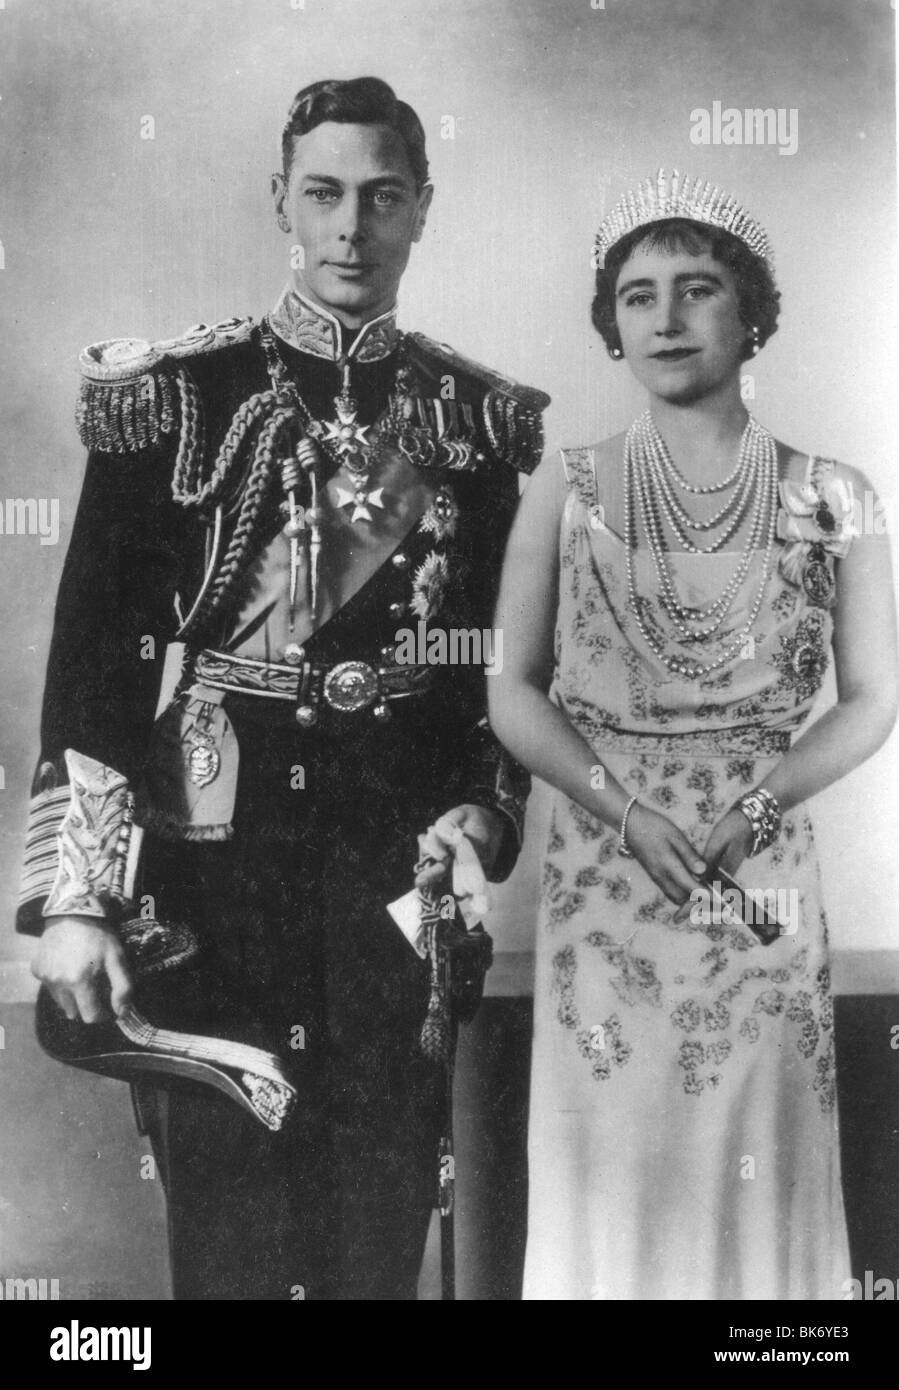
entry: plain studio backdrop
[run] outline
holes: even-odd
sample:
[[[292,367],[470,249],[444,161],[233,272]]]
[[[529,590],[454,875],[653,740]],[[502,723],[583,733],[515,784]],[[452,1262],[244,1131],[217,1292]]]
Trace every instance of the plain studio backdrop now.
[[[884,0],[410,0],[8,0],[0,6],[3,301],[2,498],[59,499],[61,532],[55,547],[25,535],[0,535],[4,621],[2,659],[2,963],[30,953],[11,926],[53,602],[81,481],[84,460],[73,422],[78,352],[86,342],[118,336],[167,338],[200,321],[265,312],[287,276],[288,241],[276,228],[268,190],[287,107],[299,87],[326,76],[380,75],[418,110],[425,126],[436,193],[429,223],[403,284],[400,320],[553,395],[546,432],[549,445],[587,443],[626,426],[643,404],[626,366],[612,363],[589,323],[592,239],[599,220],[622,190],[663,164],[722,183],[768,227],[783,301],[780,331],[748,367],[757,417],[791,444],[861,466],[896,512],[894,311],[895,195],[893,12]],[[897,741],[812,805],[836,947],[883,949],[895,943]],[[692,143],[695,110],[772,108],[792,123],[796,146]],[[528,949],[533,928],[533,863],[521,866],[496,927],[500,950]]]

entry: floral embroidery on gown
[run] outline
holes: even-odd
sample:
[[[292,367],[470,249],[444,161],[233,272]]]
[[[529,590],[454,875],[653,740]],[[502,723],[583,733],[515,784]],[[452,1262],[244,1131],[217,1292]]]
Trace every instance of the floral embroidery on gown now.
[[[672,922],[673,909],[639,864],[617,855],[618,834],[554,790],[543,867],[538,933],[529,1141],[530,1205],[525,1299],[838,1299],[850,1272],[840,1178],[828,945],[812,822],[802,805],[785,814],[778,842],[742,864],[738,877],[747,888],[785,890],[790,931],[766,948],[741,924]],[[781,483],[778,537],[751,650],[697,682],[672,676],[645,643],[627,606],[623,542],[601,522],[589,449],[563,451],[569,490],[562,522],[553,699],[627,791],[670,817],[701,851],[712,826],[743,792],[763,782],[808,717],[828,666],[835,592],[834,559],[849,549],[851,497],[826,460],[810,460],[805,486]],[[700,555],[671,553],[682,601],[700,606],[724,587],[736,563],[733,552]],[[764,561],[761,550],[719,637],[725,646],[745,627]],[[673,642],[652,596],[641,600],[641,619]],[[650,556],[636,551],[638,593],[654,595]]]

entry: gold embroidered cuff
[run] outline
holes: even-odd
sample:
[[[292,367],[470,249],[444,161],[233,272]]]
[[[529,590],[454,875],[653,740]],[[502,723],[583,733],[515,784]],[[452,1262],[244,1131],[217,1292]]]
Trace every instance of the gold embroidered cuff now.
[[[139,843],[139,834],[133,825],[133,797],[126,778],[100,762],[71,750],[65,750],[65,760],[70,780],[68,809],[57,833],[58,859],[55,879],[43,910],[43,917],[74,914],[101,918],[107,916],[110,905],[127,902],[133,890],[133,867]]]
[[[20,887],[19,904],[20,908],[44,898],[49,894],[56,876],[58,861],[58,833],[68,810],[70,799],[70,790],[68,785],[39,792],[30,800],[25,850]]]

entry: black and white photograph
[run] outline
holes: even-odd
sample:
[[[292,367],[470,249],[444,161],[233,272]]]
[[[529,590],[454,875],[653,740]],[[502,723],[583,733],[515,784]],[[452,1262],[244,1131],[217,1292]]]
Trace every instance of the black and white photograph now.
[[[0,1302],[55,1304],[32,1364],[118,1360],[148,1370],[178,1302],[592,1301],[655,1306],[644,1332],[691,1304],[718,1320],[680,1328],[698,1364],[862,1362],[848,1304],[899,1300],[899,696],[894,539],[898,519],[896,9],[885,0],[0,0],[0,297],[4,319],[0,555],[5,622],[0,677]]]

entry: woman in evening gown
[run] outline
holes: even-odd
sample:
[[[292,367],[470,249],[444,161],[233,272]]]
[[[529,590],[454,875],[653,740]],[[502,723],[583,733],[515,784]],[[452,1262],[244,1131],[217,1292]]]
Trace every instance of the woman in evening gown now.
[[[828,936],[809,800],[875,752],[897,716],[897,658],[888,543],[884,535],[859,533],[867,482],[855,469],[784,445],[747,414],[740,393],[741,366],[775,332],[779,305],[766,233],[734,200],[706,185],[660,174],[621,201],[599,230],[593,320],[613,359],[623,358],[648,393],[648,411],[622,436],[545,459],[525,493],[508,551],[496,623],[504,633],[505,667],[490,683],[492,724],[509,751],[552,788],[538,922],[529,1147],[529,1220],[525,1299],[841,1299],[850,1273],[840,1177]],[[808,719],[833,656],[839,701],[814,723]],[[754,894],[741,904],[716,873],[723,869]],[[762,903],[780,926],[763,945]]]

